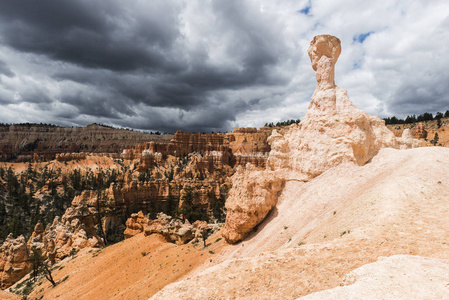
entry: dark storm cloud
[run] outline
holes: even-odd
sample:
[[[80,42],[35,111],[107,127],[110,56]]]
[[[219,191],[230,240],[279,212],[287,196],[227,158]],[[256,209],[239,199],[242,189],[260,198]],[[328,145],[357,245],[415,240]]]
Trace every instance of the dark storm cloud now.
[[[449,76],[446,75],[438,80],[434,79],[433,82],[426,82],[406,83],[398,88],[395,93],[390,105],[392,111],[398,116],[403,117],[410,114],[421,114],[425,112],[430,112],[434,113],[440,110],[444,111],[449,108],[449,100],[448,87],[441,82],[448,82]]]
[[[75,1],[58,1],[44,0],[37,3],[33,1],[17,1],[5,0],[0,3],[0,16],[2,37],[5,43],[17,50],[22,51],[43,54],[53,59],[65,61],[91,68],[102,68],[121,71],[126,71],[138,69],[177,69],[163,53],[170,48],[179,34],[176,21],[176,13],[167,9],[164,5],[149,7],[149,14],[163,14],[164,18],[151,22],[143,16],[126,16],[126,4],[119,6],[120,2],[110,1],[106,2],[93,0]]]
[[[181,128],[199,131],[226,129],[235,117],[235,107],[246,110],[251,107],[234,103],[245,99],[222,96],[227,105],[217,106],[217,93],[254,87],[273,86],[288,82],[285,77],[273,75],[271,70],[287,52],[275,29],[256,11],[243,2],[233,1],[212,1],[207,8],[215,16],[213,24],[204,24],[206,32],[209,38],[219,38],[223,41],[216,46],[224,48],[218,55],[207,43],[194,44],[199,33],[186,33],[183,29],[184,7],[176,1],[153,1],[146,3],[135,1],[111,1],[105,2],[97,0],[63,1],[44,0],[39,2],[6,0],[0,2],[0,43],[17,52],[38,55],[48,77],[59,83],[61,91],[51,98],[42,88],[29,88],[19,100],[34,103],[57,103],[75,108],[76,113],[93,121],[102,120],[142,129],[159,128],[172,131]],[[129,121],[142,112],[142,107],[152,116],[150,121],[139,119],[140,125]],[[54,118],[74,117],[74,108],[70,112],[58,111]],[[3,67],[0,61],[0,71],[11,76],[15,74]],[[173,109],[163,113],[171,115],[159,117],[163,108]],[[230,64],[222,64],[220,60],[228,60]],[[42,109],[56,105],[43,105]],[[199,9],[205,9],[201,2]],[[201,18],[201,12],[195,18]],[[181,113],[174,113],[177,108]]]
[[[0,39],[1,43],[20,53],[39,55],[42,65],[48,66],[44,73],[60,85],[60,92],[50,99],[42,89],[35,88],[36,97],[29,97],[34,89],[28,89],[25,96],[22,92],[20,101],[36,103],[59,103],[71,108],[70,112],[60,111],[54,113],[55,118],[75,118],[75,113],[95,122],[99,120],[109,121],[119,125],[143,129],[158,129],[172,131],[180,128],[193,131],[222,130],[228,129],[236,114],[259,104],[246,105],[247,99],[227,96],[222,92],[285,84],[287,79],[270,71],[288,54],[275,29],[247,4],[234,1],[212,1],[206,9],[215,15],[213,24],[204,24],[207,38],[221,38],[216,47],[223,47],[218,53],[207,43],[195,43],[199,33],[186,33],[183,29],[182,19],[183,7],[174,1],[154,1],[144,4],[134,1],[125,3],[117,1],[72,1],[65,3],[45,0],[36,5],[20,3],[8,0],[0,3]],[[49,110],[56,105],[37,106]],[[229,64],[223,64],[220,60],[228,60]],[[148,120],[142,114],[144,110],[147,114]]]
[[[181,111],[170,113],[165,112],[167,111],[160,111],[150,108],[146,111],[139,112],[139,117],[122,119],[117,123],[121,126],[134,128],[144,130],[148,128],[155,128],[167,132],[174,132],[182,128],[183,131],[197,132],[212,131],[223,131],[230,127],[230,123],[235,120],[235,116],[239,110],[244,109],[245,104],[234,107],[227,107],[218,105],[214,106],[209,106],[188,111],[184,113]],[[227,99],[220,99],[221,102],[226,103]]]
[[[15,74],[4,61],[0,60],[0,75],[4,75],[10,78],[15,76]]]

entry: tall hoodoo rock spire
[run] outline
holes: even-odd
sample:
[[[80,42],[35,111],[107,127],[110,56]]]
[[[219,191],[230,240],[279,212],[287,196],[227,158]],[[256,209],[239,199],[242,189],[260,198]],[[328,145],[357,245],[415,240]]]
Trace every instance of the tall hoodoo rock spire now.
[[[406,136],[397,139],[391,131],[387,129],[383,120],[375,116],[371,116],[357,108],[350,100],[345,90],[335,85],[334,74],[335,65],[341,52],[341,43],[339,39],[330,35],[320,35],[313,38],[308,51],[313,68],[316,72],[317,86],[310,101],[307,114],[299,125],[295,124],[291,125],[285,133],[281,134],[274,130],[268,140],[271,145],[271,151],[268,158],[266,170],[257,170],[253,167],[238,170],[232,179],[233,186],[226,201],[228,212],[223,234],[228,242],[233,243],[243,239],[254,227],[261,222],[272,208],[276,205],[278,197],[286,181],[292,180],[309,181],[331,168],[344,163],[362,165],[370,161],[382,147],[407,148],[419,146],[420,142]]]

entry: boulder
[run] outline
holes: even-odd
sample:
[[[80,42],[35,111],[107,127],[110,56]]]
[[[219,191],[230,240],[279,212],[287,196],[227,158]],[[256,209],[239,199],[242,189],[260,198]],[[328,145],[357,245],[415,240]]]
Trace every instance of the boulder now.
[[[148,222],[148,218],[145,217],[142,211],[140,211],[137,213],[131,214],[131,217],[127,219],[126,224],[126,228],[124,232],[125,239],[132,237],[144,231],[144,227],[146,226]]]
[[[278,196],[283,187],[284,182],[279,178],[275,176],[274,172],[257,170],[254,166],[248,165],[246,169],[238,167],[234,176],[232,177],[233,185],[225,205],[228,212],[225,225],[222,234],[228,243],[234,243],[244,238],[255,226],[261,222],[272,208],[276,205]]]

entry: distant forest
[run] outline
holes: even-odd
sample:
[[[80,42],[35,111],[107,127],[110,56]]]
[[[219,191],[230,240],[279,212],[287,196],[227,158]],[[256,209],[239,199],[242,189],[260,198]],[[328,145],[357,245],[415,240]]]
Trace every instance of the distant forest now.
[[[295,119],[297,120],[292,119],[290,120],[278,122],[276,124],[272,122],[270,123],[265,123],[264,127],[276,127],[287,126],[292,124],[296,124],[300,123],[300,119]]]
[[[449,110],[445,110],[447,111],[443,114],[442,112],[438,112],[434,115],[431,113],[426,112],[426,113],[417,116],[415,115],[410,115],[408,116],[404,119],[399,119],[395,116],[382,119],[384,120],[386,125],[393,124],[408,124],[417,122],[426,121],[439,120],[443,118],[449,118]]]
[[[446,113],[438,112],[434,115],[431,113],[426,112],[418,116],[414,115],[409,115],[404,119],[400,119],[395,116],[386,118],[383,119],[386,125],[403,124],[408,124],[425,121],[439,120],[443,118],[449,118],[449,110],[446,110]],[[271,122],[272,123],[265,123],[264,127],[277,127],[286,126],[297,123],[300,123],[300,119],[295,120],[293,119],[291,120],[283,121],[275,123]]]

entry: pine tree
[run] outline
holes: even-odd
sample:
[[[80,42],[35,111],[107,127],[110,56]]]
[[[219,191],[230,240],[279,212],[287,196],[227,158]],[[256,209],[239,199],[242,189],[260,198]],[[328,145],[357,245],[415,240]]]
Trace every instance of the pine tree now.
[[[435,147],[436,146],[439,140],[438,132],[437,134],[436,132],[433,139],[433,143]]]
[[[53,286],[57,286],[52,276],[51,269],[45,261],[42,255],[42,254],[41,250],[35,247],[32,247],[31,251],[32,251],[31,255],[30,260],[33,266],[33,277],[36,282],[36,278],[39,274],[43,274],[47,280],[51,282]]]

